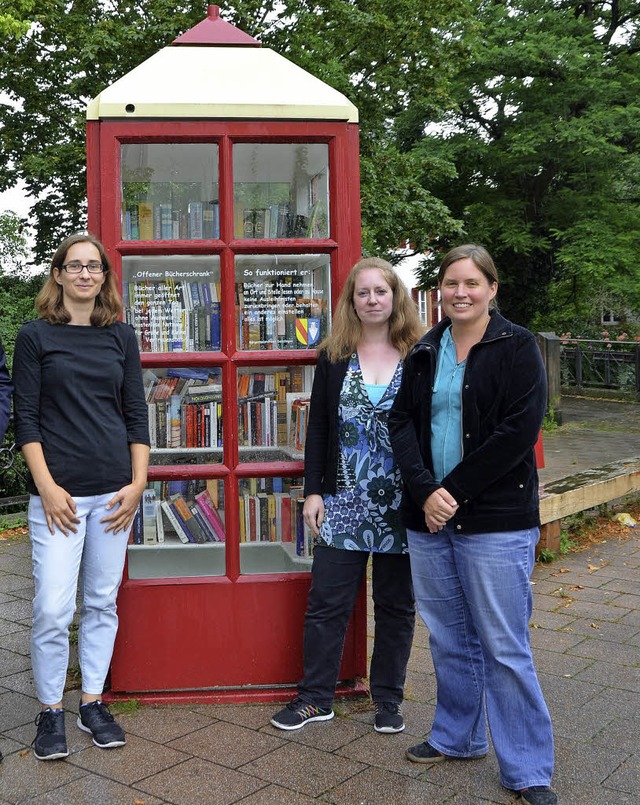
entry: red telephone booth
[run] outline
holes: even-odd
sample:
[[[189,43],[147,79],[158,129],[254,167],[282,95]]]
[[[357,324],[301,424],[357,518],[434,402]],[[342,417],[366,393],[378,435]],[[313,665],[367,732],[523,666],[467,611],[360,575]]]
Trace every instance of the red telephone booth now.
[[[272,699],[301,678],[303,621],[310,578],[310,546],[299,517],[305,429],[317,344],[329,330],[332,309],[347,272],[360,255],[359,163],[357,110],[344,96],[220,18],[217,6],[210,6],[206,19],[106,89],[89,104],[87,114],[89,228],[106,244],[121,284],[125,319],[135,328],[139,340],[149,412],[152,455],[148,486],[133,532],[118,604],[120,626],[111,669],[111,694],[131,695],[148,700]],[[363,593],[349,627],[340,679],[349,683],[366,674],[366,602]]]

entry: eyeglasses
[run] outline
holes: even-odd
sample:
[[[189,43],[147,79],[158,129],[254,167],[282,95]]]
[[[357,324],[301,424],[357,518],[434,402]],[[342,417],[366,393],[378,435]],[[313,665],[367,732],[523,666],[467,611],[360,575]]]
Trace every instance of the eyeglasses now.
[[[62,269],[66,270],[68,274],[80,274],[85,267],[90,274],[97,274],[102,273],[105,269],[104,263],[93,261],[86,264],[83,264],[79,262],[72,262],[62,265]]]

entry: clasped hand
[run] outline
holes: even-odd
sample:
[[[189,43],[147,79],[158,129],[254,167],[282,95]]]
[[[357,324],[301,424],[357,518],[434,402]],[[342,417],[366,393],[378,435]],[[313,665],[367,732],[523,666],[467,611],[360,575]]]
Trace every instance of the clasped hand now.
[[[50,533],[54,535],[56,526],[66,537],[70,532],[77,533],[77,525],[80,521],[76,514],[77,506],[72,496],[61,486],[56,484],[40,491],[41,499]],[[117,506],[115,510],[100,521],[109,524],[105,530],[111,531],[115,534],[122,530],[127,530],[130,526],[137,511],[142,493],[136,486],[130,484],[123,487],[113,495],[105,507],[110,510]]]
[[[441,486],[428,497],[422,507],[425,517],[425,522],[430,533],[436,533],[441,530],[444,526],[454,515],[458,508],[457,502],[449,492]]]

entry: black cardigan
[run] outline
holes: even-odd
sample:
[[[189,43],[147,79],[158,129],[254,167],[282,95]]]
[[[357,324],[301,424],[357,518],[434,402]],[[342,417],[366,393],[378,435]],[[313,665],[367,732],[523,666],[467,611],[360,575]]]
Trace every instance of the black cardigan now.
[[[350,358],[332,364],[324,352],[320,352],[316,366],[310,404],[309,417],[305,446],[305,478],[304,493],[305,497],[311,494],[336,494],[339,451],[338,414],[340,393],[349,364]]]
[[[547,391],[545,369],[534,335],[493,311],[484,338],[470,350],[466,362],[462,387],[462,461],[439,483],[434,479],[431,449],[431,400],[441,336],[451,322],[446,318],[423,336],[406,359],[402,382],[389,416],[389,428],[392,445],[404,484],[402,511],[405,525],[412,530],[427,531],[422,505],[435,490],[442,486],[453,495],[460,506],[451,522],[459,533],[518,530],[539,525],[538,482],[534,449],[546,407]]]

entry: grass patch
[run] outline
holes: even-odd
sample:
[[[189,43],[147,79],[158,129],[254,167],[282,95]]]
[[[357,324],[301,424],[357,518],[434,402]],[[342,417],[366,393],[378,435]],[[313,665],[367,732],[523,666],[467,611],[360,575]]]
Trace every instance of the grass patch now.
[[[136,715],[142,708],[142,706],[138,700],[133,699],[129,700],[110,702],[109,707],[113,714],[124,715]]]

